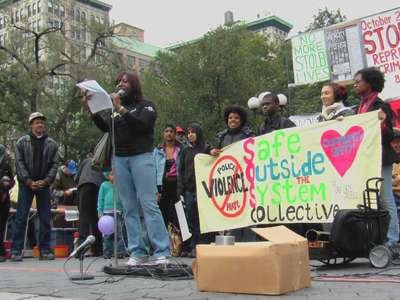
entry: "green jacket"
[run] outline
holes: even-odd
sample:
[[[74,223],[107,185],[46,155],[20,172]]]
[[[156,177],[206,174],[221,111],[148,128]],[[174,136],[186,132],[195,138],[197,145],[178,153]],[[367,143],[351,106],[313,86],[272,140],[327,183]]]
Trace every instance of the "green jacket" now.
[[[59,198],[63,197],[64,195],[64,191],[68,189],[73,188],[77,186],[73,175],[69,175],[65,174],[64,169],[67,167],[63,166],[62,166],[58,169],[56,177],[52,186],[53,188],[53,196]]]

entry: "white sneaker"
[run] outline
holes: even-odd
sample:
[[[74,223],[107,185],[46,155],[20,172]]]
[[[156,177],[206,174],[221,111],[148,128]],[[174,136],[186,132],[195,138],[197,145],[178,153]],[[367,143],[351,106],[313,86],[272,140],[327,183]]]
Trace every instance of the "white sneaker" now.
[[[144,264],[149,261],[147,256],[139,257],[131,256],[127,262],[126,261],[125,265],[130,266],[139,266]]]
[[[169,261],[166,256],[161,256],[157,257],[152,257],[146,262],[142,265],[166,265],[170,262]]]

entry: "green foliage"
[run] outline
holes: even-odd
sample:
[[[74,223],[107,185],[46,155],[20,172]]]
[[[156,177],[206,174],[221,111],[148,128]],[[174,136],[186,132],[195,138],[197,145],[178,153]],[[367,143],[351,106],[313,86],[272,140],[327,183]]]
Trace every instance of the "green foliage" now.
[[[329,10],[326,6],[323,10],[319,9],[317,14],[313,16],[314,20],[307,26],[306,31],[309,31],[326,27],[335,24],[340,23],[346,21],[346,16],[341,13],[340,9],[333,10]]]
[[[321,109],[320,91],[324,82],[320,82],[312,84],[299,86],[291,88],[292,107],[291,114],[312,113],[319,112]],[[347,17],[341,13],[340,9],[334,10],[330,10],[327,8],[324,9],[319,9],[318,14],[313,16],[313,20],[307,27],[305,31],[310,31],[322,28],[345,21]],[[292,70],[292,67],[289,68]]]
[[[41,111],[47,117],[46,130],[59,144],[61,156],[66,159],[71,158],[77,159],[86,156],[87,152],[95,145],[100,134],[82,108],[78,91],[75,85],[78,79],[87,78],[95,78],[105,89],[114,90],[114,79],[123,66],[117,63],[114,53],[105,49],[106,39],[113,34],[106,31],[92,31],[90,34],[93,39],[93,43],[84,45],[87,49],[85,57],[81,51],[83,47],[67,37],[61,26],[46,28],[39,32],[33,32],[28,29],[16,26],[10,33],[10,41],[4,47],[0,47],[0,130],[2,138],[2,142],[12,149],[14,141],[29,129],[27,121],[29,114],[34,111]],[[94,54],[88,56],[89,52]]]
[[[288,84],[293,81],[291,53],[291,44],[283,41],[271,41],[240,26],[236,25],[229,27],[221,27],[208,33],[201,39],[174,52],[161,52],[142,76],[143,89],[148,97],[156,102],[158,113],[156,137],[160,141],[162,127],[167,123],[179,124],[185,127],[190,123],[196,121],[203,126],[208,141],[213,141],[216,131],[225,127],[223,113],[226,106],[234,104],[247,108],[247,100],[265,90],[287,94],[290,102],[286,114],[299,114],[320,111],[320,91],[322,83],[311,85],[288,88]],[[10,146],[23,133],[28,129],[27,118],[32,111],[42,111],[47,117],[47,132],[61,145],[61,153],[64,158],[82,159],[94,146],[101,135],[81,106],[79,93],[75,86],[76,79],[89,78],[95,79],[107,90],[113,90],[116,74],[124,68],[118,56],[107,50],[105,45],[106,38],[111,34],[97,24],[90,24],[87,28],[91,33],[90,57],[81,56],[81,47],[56,28],[43,34],[38,44],[21,36],[21,29],[16,30],[14,39],[8,51],[0,48],[0,124],[1,142]],[[339,10],[333,12],[326,9],[320,11],[308,28],[310,30],[346,20]],[[256,131],[263,117],[249,112],[249,122]],[[102,46],[98,48],[100,39]]]
[[[235,26],[228,28],[219,28],[205,35],[203,39],[180,49],[175,53],[160,53],[144,77],[144,89],[147,95],[157,103],[159,113],[157,133],[165,123],[178,123],[185,126],[189,123],[195,121],[202,125],[208,138],[214,137],[216,131],[225,126],[223,119],[223,110],[228,105],[236,104],[247,108],[247,102],[250,97],[258,95],[261,91],[266,90],[281,92],[287,84],[287,78],[284,66],[281,62],[285,59],[280,55],[281,42],[270,43],[263,37],[251,32],[240,26]]]

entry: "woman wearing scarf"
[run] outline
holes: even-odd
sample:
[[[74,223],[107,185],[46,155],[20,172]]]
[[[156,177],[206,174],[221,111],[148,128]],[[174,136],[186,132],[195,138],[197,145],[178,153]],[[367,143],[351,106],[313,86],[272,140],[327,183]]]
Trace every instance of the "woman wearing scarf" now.
[[[324,84],[321,91],[322,111],[318,118],[319,122],[327,121],[336,119],[339,117],[343,117],[355,114],[350,107],[345,106],[344,102],[346,101],[347,97],[347,91],[345,87],[336,83],[330,82]]]

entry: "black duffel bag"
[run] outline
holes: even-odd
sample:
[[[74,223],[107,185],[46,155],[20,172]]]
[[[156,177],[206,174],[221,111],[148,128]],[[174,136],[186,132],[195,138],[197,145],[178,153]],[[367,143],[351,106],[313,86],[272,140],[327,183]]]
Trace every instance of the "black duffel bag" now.
[[[361,257],[367,257],[370,251],[374,246],[383,244],[386,239],[386,235],[388,230],[390,218],[389,212],[385,210],[367,209],[346,209],[338,211],[334,218],[330,238],[331,245],[341,256],[350,258]]]

